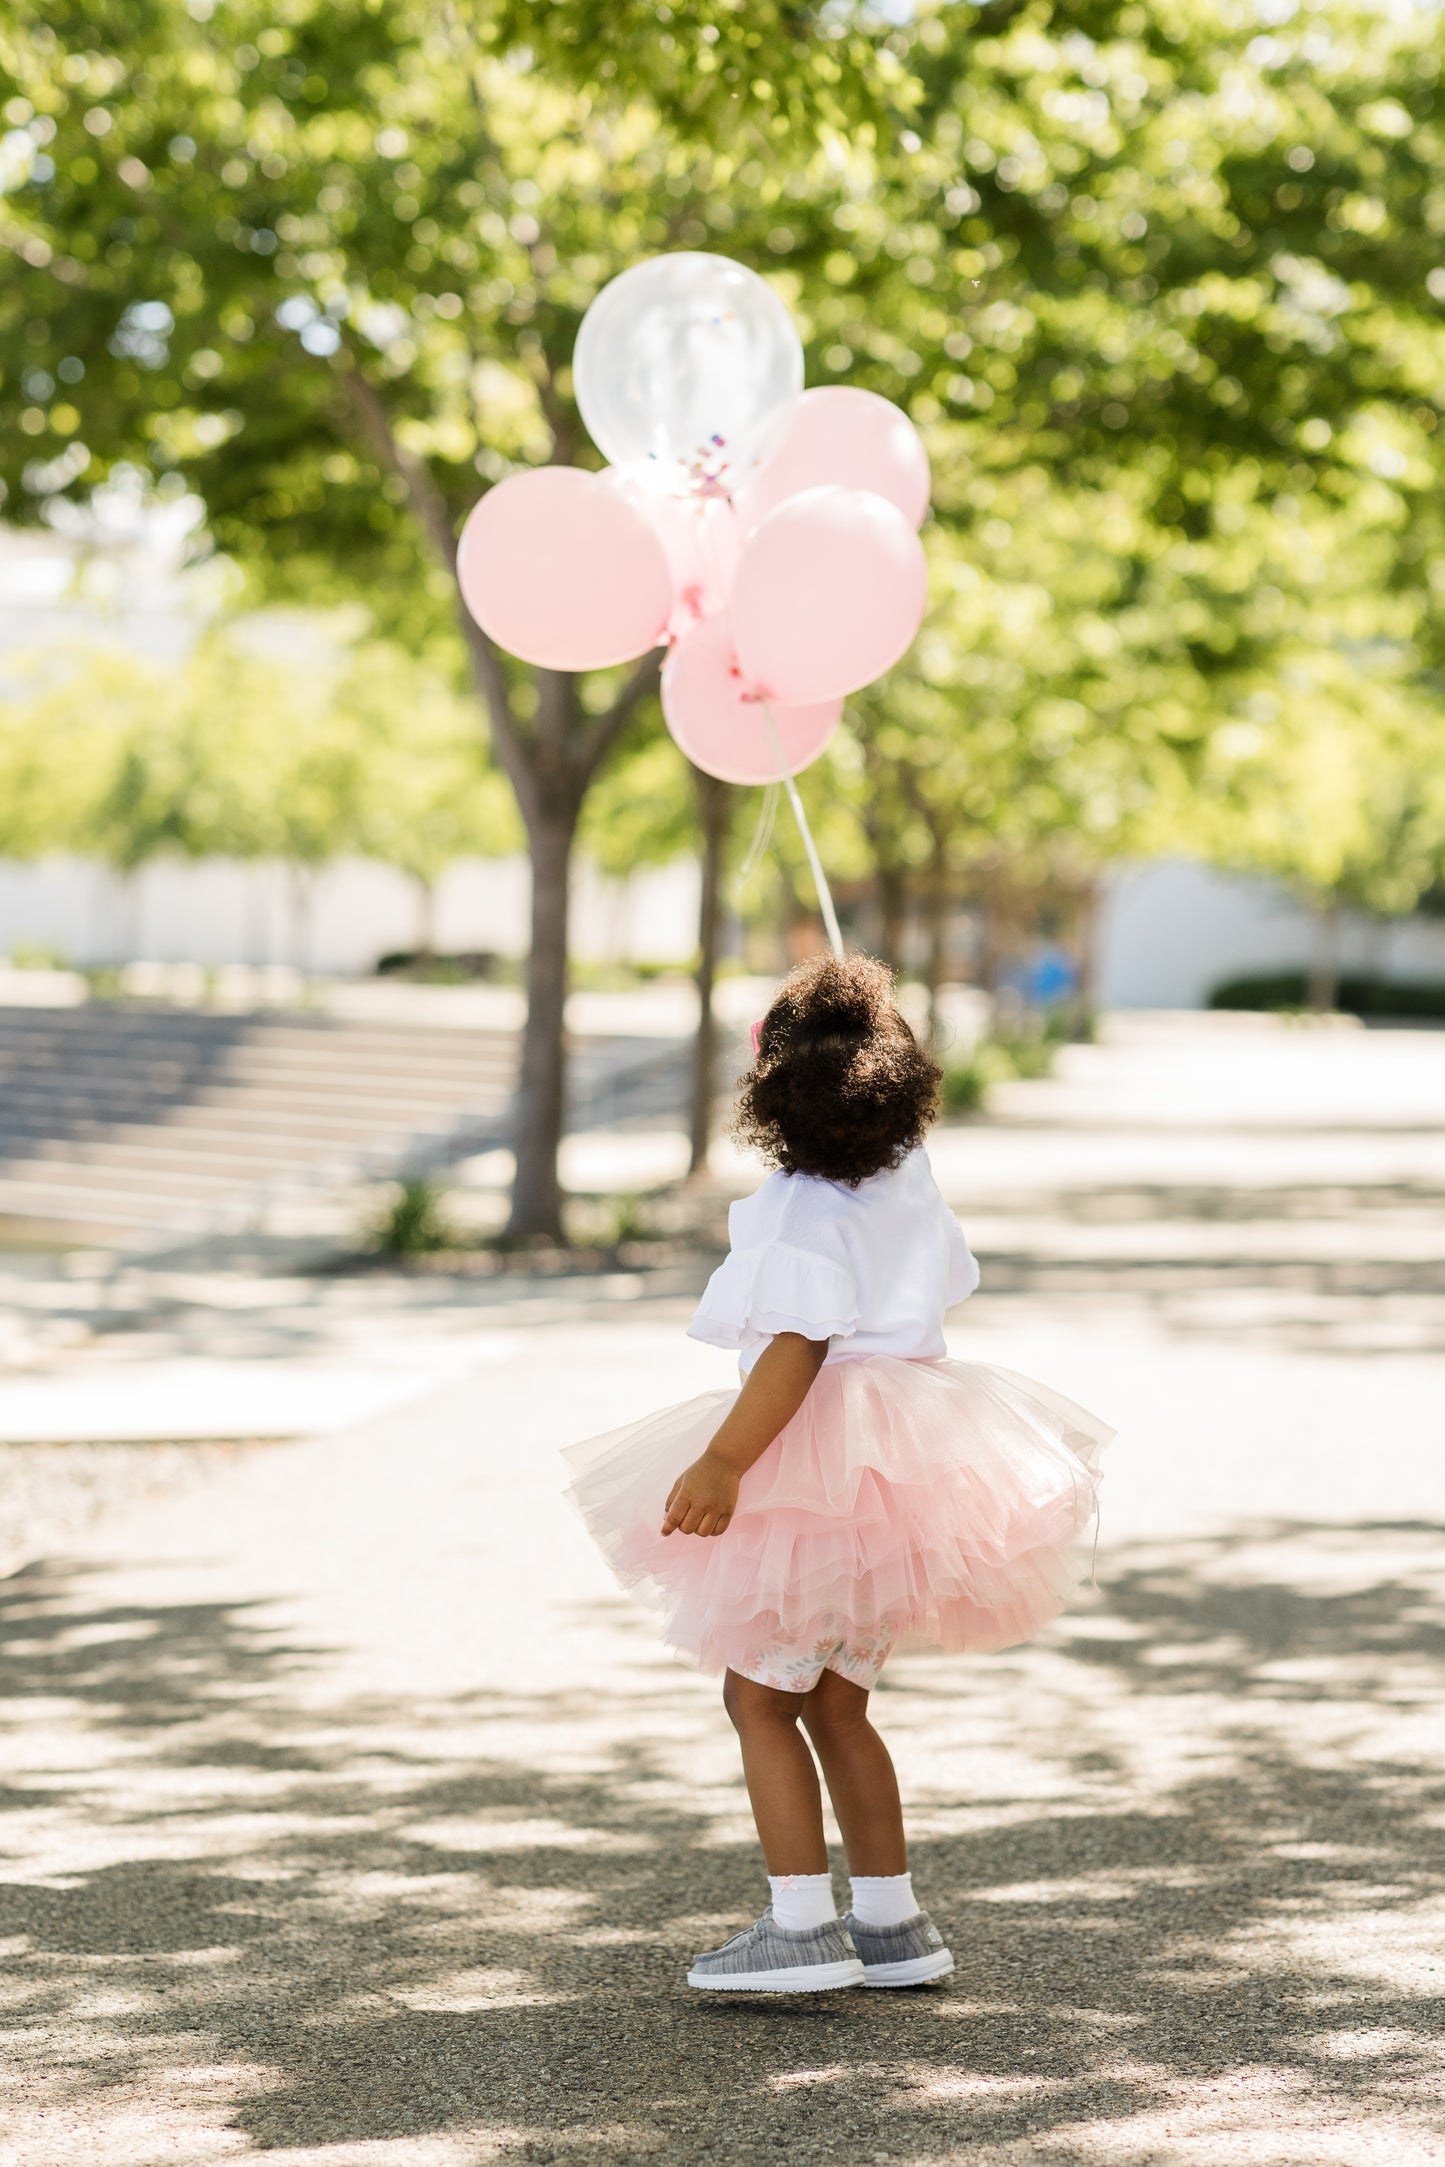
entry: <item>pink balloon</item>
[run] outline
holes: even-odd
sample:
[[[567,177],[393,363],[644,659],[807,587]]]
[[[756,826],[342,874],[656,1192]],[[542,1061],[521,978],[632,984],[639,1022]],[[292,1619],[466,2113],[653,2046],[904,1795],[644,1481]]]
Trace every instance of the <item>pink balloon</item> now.
[[[929,506],[930,468],[922,439],[908,416],[890,401],[858,387],[832,386],[803,392],[781,448],[736,500],[743,531],[748,534],[768,512],[793,494],[829,483],[872,492],[895,504],[915,529],[921,525]]]
[[[785,705],[799,706],[844,696],[884,674],[909,647],[921,623],[927,599],[926,562],[918,537],[897,507],[872,492],[829,486],[806,490],[769,512],[745,545],[735,579],[731,610],[734,639],[743,669],[754,684]]]
[[[525,662],[550,669],[572,671],[600,668],[636,657],[662,641],[672,601],[672,580],[662,543],[646,519],[596,474],[565,467],[546,467],[510,477],[490,490],[468,516],[459,543],[458,578],[467,608],[490,638]]]
[[[726,606],[741,544],[736,514],[726,497],[667,496],[646,488],[624,469],[607,468],[601,477],[644,517],[660,538],[673,579],[673,604],[668,623],[669,634],[675,639],[701,617],[712,615]]]
[[[780,778],[779,761],[764,706],[741,672],[726,616],[715,616],[695,623],[670,650],[662,670],[661,697],[665,722],[681,749],[698,767],[724,781],[739,784],[765,783]],[[840,699],[801,707],[772,706],[772,723],[788,774],[797,774],[822,752],[842,715]]]

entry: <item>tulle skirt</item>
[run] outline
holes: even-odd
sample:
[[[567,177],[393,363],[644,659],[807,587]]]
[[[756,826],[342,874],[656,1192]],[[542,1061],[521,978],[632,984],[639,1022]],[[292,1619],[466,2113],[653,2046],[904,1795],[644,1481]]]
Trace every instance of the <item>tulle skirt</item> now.
[[[1029,1639],[1059,1612],[1089,1570],[1090,1536],[1096,1514],[1099,1458],[1113,1431],[1062,1396],[1007,1371],[971,1363],[872,1356],[824,1365],[799,1411],[742,1479],[736,1512],[723,1536],[660,1535],[665,1500],[676,1477],[703,1451],[738,1395],[711,1392],[569,1449],[570,1496],[619,1580],[656,1611],[664,1641],[708,1671],[742,1667],[743,1652],[772,1640],[902,1641],[968,1651],[997,1650]]]

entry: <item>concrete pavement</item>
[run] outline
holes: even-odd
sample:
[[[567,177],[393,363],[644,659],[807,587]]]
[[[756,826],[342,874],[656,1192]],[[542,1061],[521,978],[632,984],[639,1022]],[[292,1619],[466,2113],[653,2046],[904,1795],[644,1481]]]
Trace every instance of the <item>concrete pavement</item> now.
[[[1445,1607],[1438,1223],[1445,1036],[1360,1034],[1328,1043],[1200,1028],[1078,1050],[1061,1082],[1011,1092],[997,1120],[939,1140],[948,1186],[969,1191],[988,1290],[955,1318],[954,1350],[1041,1374],[1121,1424],[1107,1483],[1099,1594],[1037,1646],[982,1663],[913,1657],[890,1668],[877,1700],[912,1806],[916,1879],[954,1943],[959,1974],[947,1992],[718,2007],[684,1988],[681,1960],[752,1914],[763,1884],[715,1686],[671,1664],[612,1585],[558,1497],[560,1444],[728,1377],[727,1357],[685,1340],[682,1287],[493,1288],[465,1324],[489,1355],[349,1431],[218,1454],[0,1582],[8,1738],[0,1928],[6,1950],[5,2166],[471,2167],[483,2161],[756,2161],[1308,2167],[1445,2160],[1445,1763],[1439,1715]]]

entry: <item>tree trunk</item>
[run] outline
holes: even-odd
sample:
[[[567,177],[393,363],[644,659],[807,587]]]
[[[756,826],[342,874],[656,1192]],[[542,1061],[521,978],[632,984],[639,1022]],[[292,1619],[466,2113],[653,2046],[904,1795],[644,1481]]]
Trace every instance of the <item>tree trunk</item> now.
[[[566,1064],[564,1021],[568,968],[568,917],[570,856],[578,812],[577,804],[549,802],[535,806],[528,824],[532,877],[530,950],[527,969],[527,1012],[514,1114],[515,1170],[508,1235],[519,1240],[540,1238],[563,1242],[562,1195],[557,1160],[565,1120]]]
[[[926,957],[925,965],[928,1000],[928,1030],[930,1047],[936,1051],[942,1042],[942,1021],[939,998],[945,968],[950,901],[945,844],[936,836],[925,896]]]
[[[904,823],[900,802],[910,802],[902,763],[887,760],[878,750],[872,734],[865,729],[860,739],[867,786],[858,812],[872,862],[878,918],[877,937],[880,958],[895,974],[903,968],[909,889],[906,861],[900,847]]]
[[[1074,1028],[1088,1031],[1096,1012],[1098,995],[1099,931],[1103,893],[1101,879],[1093,878],[1080,888],[1076,903],[1074,925],[1074,943],[1079,975],[1072,1005]]]
[[[699,915],[699,957],[697,969],[698,1021],[694,1049],[690,1128],[690,1174],[702,1174],[706,1169],[711,1136],[717,1043],[713,1001],[720,928],[723,860],[733,811],[731,786],[694,768],[694,777],[703,842]]]
[[[906,906],[906,882],[902,867],[878,861],[874,864],[879,918],[879,940],[881,960],[895,973],[902,967],[904,930]]]
[[[306,864],[293,862],[288,868],[291,899],[293,959],[304,984],[309,987],[313,972],[313,937],[315,868]]]
[[[992,1002],[998,997],[1001,960],[1001,918],[999,881],[995,867],[986,863],[980,869],[977,889],[979,938],[977,973],[979,985]]]
[[[267,879],[269,861],[253,860],[246,863],[244,870],[245,885],[243,934],[242,941],[246,961],[252,969],[262,969],[270,963],[269,917]]]
[[[127,963],[139,960],[141,913],[140,887],[142,868],[138,866],[127,866],[117,869],[115,876],[116,892],[113,950],[114,964],[122,969]]]
[[[1332,897],[1323,896],[1316,899],[1313,906],[1313,934],[1307,994],[1307,1007],[1316,1012],[1331,1012],[1338,1006],[1339,978],[1340,907]]]

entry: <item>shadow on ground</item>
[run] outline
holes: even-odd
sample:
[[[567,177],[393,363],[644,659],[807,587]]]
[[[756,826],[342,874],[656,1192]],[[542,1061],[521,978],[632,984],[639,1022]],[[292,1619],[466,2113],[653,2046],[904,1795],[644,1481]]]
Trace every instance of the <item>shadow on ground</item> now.
[[[425,1706],[307,1701],[310,1654],[243,1608],[89,1608],[83,1573],[38,1567],[4,1584],[3,1695],[17,1724],[44,1709],[104,1742],[80,1788],[61,1752],[8,1790],[0,1933],[11,1956],[7,2059],[27,2105],[102,2116],[137,2098],[190,2101],[220,2082],[207,2127],[226,2156],[391,2142],[373,2158],[470,2160],[1048,2160],[1052,2162],[1339,2159],[1328,2131],[1398,2131],[1397,2158],[1436,2158],[1445,2013],[1445,1779],[1428,1710],[1445,1644],[1445,1528],[1280,1526],[1123,1555],[1102,1605],[1058,1641],[992,1666],[904,1661],[879,1706],[884,1725],[968,1755],[971,1735],[1031,1727],[1027,1759],[1044,1777],[982,1799],[943,1794],[913,1863],[958,1954],[958,1976],[944,1992],[719,2003],[687,1992],[681,1959],[743,1918],[758,1886],[756,1858],[687,1779],[696,1692],[637,1668],[592,1691]],[[480,1722],[496,1745],[486,1763],[456,1751]],[[106,2160],[202,2157],[155,2142]],[[1148,1773],[1161,1726],[1174,1748],[1167,1771]],[[1038,1694],[1060,1717],[1041,1747]]]

